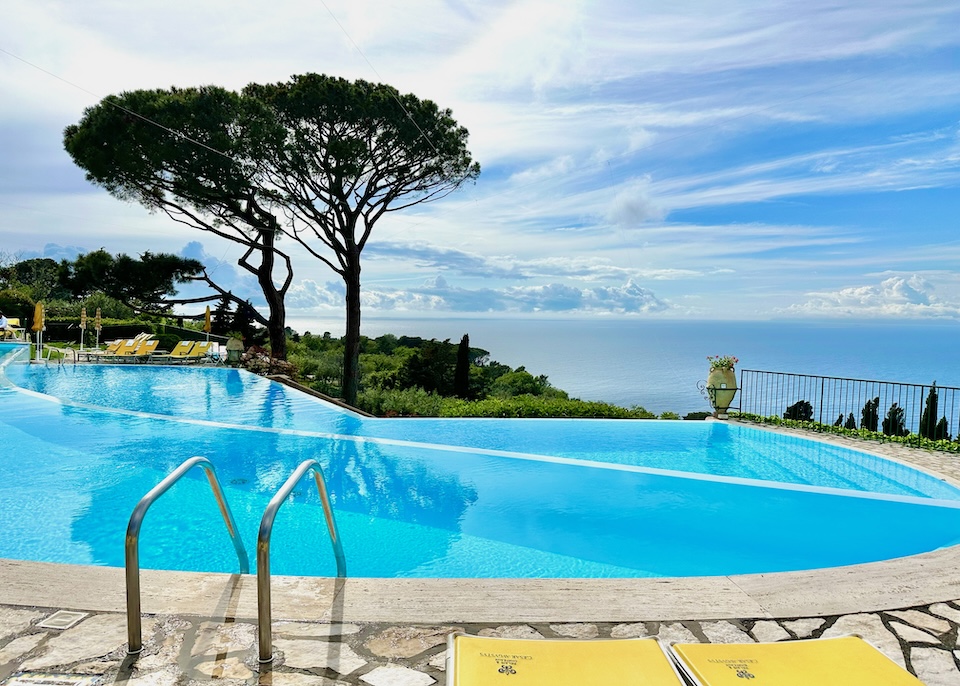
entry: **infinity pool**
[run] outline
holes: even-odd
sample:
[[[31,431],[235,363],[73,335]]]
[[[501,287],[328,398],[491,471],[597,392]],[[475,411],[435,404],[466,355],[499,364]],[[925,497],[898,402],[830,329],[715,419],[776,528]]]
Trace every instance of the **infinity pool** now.
[[[352,577],[629,577],[712,575],[826,567],[908,555],[960,543],[960,491],[930,475],[870,455],[738,425],[715,422],[592,420],[464,420],[363,418],[266,379],[233,369],[91,365],[34,365],[11,363],[8,353],[0,382],[0,424],[5,448],[0,454],[0,557],[122,567],[125,524],[138,500],[184,459],[201,454],[213,461],[250,553],[265,505],[301,460],[314,457],[323,463]],[[198,469],[157,501],[144,522],[141,537],[141,566],[166,569],[235,572],[236,558],[206,481]],[[335,566],[314,485],[306,479],[280,511],[274,530],[271,568],[274,574],[334,575]]]

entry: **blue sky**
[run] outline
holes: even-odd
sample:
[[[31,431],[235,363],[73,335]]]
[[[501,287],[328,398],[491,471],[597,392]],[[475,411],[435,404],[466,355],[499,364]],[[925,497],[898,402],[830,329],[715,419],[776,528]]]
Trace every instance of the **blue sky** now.
[[[843,318],[960,318],[960,4],[945,0],[881,3],[871,1],[677,2],[523,0],[386,2],[379,0],[280,0],[271,4],[221,0],[156,2],[7,0],[0,38],[0,258],[62,257],[102,247],[113,252],[167,251],[203,258],[234,292],[258,293],[233,265],[241,252],[233,245],[114,199],[86,182],[61,147],[61,131],[105,95],[131,89],[212,84],[238,89],[250,82],[274,82],[308,71],[385,82],[449,108],[470,133],[469,147],[483,170],[476,183],[440,201],[383,218],[363,255],[363,303],[366,317],[643,317],[696,319]],[[340,316],[343,286],[320,262],[293,250],[296,274],[287,309],[296,321]]]

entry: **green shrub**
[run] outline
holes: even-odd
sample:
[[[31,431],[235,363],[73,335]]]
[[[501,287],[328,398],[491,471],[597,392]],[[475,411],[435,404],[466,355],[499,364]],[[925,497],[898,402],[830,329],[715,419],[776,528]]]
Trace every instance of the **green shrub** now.
[[[813,410],[809,401],[804,400],[800,400],[788,407],[787,407],[783,415],[784,419],[807,421],[811,420],[813,416]]]
[[[440,410],[443,399],[437,395],[418,388],[395,390],[372,388],[359,392],[356,407],[373,415],[386,417],[395,416],[440,416]]]
[[[34,311],[35,303],[24,289],[8,289],[0,291],[0,310],[7,318],[19,318],[22,326],[27,328],[32,321]]]
[[[898,443],[925,449],[956,453],[960,453],[960,442],[952,441],[948,438],[932,440],[908,432],[898,435],[890,435],[880,432],[873,432],[866,429],[851,429],[841,426],[830,425],[812,421],[800,421],[787,419],[776,416],[764,416],[747,413],[740,413],[735,416],[740,420],[765,424],[795,428],[881,442]],[[894,404],[895,409],[903,410]]]
[[[628,409],[606,403],[585,401],[572,399],[526,395],[507,398],[491,398],[475,401],[467,401],[451,398],[444,399],[440,416],[449,417],[492,417],[515,418],[605,418],[628,419],[652,419],[657,417],[640,406]]]

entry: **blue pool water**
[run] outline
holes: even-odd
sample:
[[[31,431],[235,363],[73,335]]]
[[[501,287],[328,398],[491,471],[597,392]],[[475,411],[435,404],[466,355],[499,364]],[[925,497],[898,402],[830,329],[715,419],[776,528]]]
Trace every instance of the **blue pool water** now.
[[[0,426],[7,449],[0,454],[0,557],[122,566],[125,525],[138,499],[188,456],[204,455],[214,463],[250,553],[265,505],[301,460],[316,456],[326,472],[351,576],[422,577],[614,577],[709,575],[826,567],[913,554],[960,542],[960,491],[932,476],[862,453],[726,423],[586,420],[458,420],[362,418],[271,381],[238,370],[102,365],[57,366],[13,363],[2,368],[7,380],[0,388]],[[236,558],[205,480],[198,470],[155,503],[142,526],[141,560],[143,567],[236,572]],[[305,481],[280,511],[274,530],[272,571],[277,574],[333,575],[335,567],[313,483]]]

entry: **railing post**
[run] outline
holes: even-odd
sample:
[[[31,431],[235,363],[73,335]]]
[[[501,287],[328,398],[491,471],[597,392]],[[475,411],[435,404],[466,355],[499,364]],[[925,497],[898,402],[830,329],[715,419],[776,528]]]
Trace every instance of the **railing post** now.
[[[824,395],[824,387],[825,381],[824,377],[820,377],[820,391],[819,414],[818,423],[822,425],[823,423],[823,417]]]

